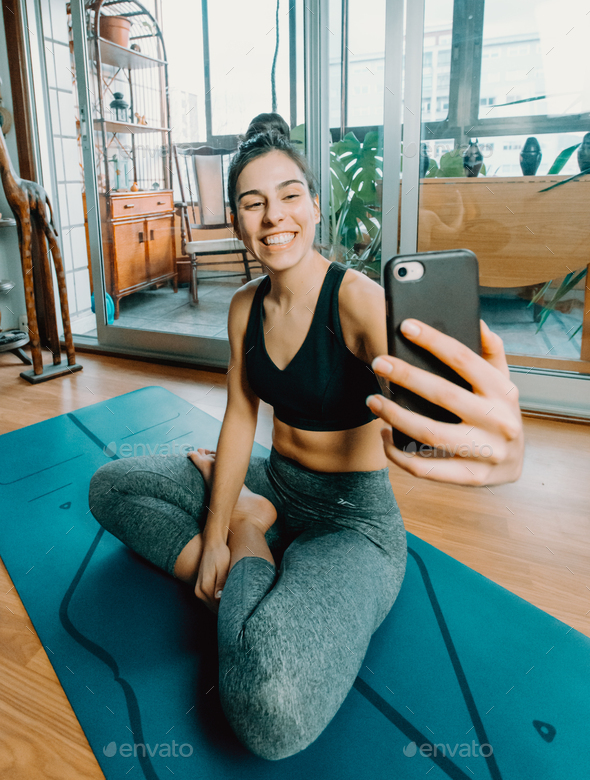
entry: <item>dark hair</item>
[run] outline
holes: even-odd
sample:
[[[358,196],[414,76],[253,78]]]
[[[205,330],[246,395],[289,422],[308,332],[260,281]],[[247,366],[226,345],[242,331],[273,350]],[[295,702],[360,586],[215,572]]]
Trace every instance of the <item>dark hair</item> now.
[[[289,157],[300,169],[304,176],[312,197],[316,196],[317,190],[312,172],[306,158],[291,144],[289,126],[278,113],[259,114],[251,121],[244,138],[230,164],[228,172],[228,199],[232,214],[237,218],[236,199],[236,189],[239,176],[248,163],[261,156],[273,151],[280,151]]]
[[[241,140],[245,140],[261,132],[267,132],[275,128],[279,133],[283,135],[288,139],[290,138],[290,129],[288,124],[280,114],[272,112],[270,113],[261,113],[252,119],[249,125],[245,135]]]

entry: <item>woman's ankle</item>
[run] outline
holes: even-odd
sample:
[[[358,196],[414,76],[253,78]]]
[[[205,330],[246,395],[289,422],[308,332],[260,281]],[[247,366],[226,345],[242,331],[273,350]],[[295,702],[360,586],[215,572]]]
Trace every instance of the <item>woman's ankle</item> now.
[[[203,545],[201,533],[198,533],[189,541],[181,551],[175,562],[174,571],[174,576],[184,582],[193,586],[197,583],[198,570],[202,554]]]

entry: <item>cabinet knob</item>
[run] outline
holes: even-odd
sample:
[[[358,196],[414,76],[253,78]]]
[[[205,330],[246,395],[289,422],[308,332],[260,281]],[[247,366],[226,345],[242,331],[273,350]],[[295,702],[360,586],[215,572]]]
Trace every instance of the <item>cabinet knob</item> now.
[[[143,232],[139,232],[139,243],[143,243],[144,241]]]
[[[159,201],[158,200],[157,205],[165,205],[165,202],[163,201]]]
[[[150,230],[150,240],[153,241],[154,239],[154,230]]]
[[[124,208],[127,209],[135,208],[135,205],[133,204],[124,204]]]

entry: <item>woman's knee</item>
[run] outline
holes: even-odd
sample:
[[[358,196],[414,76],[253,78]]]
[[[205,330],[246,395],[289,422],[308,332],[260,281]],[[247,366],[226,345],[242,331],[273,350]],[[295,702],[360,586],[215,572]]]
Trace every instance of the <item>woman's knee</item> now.
[[[274,761],[292,756],[307,748],[319,735],[310,703],[303,701],[303,697],[290,689],[288,680],[275,679],[259,680],[255,688],[249,687],[240,695],[234,690],[230,692],[222,688],[222,706],[237,737],[246,748],[258,757]]]
[[[113,486],[115,486],[121,475],[120,461],[111,461],[102,465],[96,470],[91,478],[89,485],[89,504],[91,509],[109,496]]]

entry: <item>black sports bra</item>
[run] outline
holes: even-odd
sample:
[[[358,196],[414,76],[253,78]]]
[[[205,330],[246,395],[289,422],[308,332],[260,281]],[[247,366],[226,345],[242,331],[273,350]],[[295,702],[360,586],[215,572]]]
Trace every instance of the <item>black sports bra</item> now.
[[[257,396],[274,407],[275,417],[292,427],[307,430],[327,431],[344,430],[364,425],[378,417],[364,403],[368,395],[382,392],[378,380],[368,364],[356,357],[346,345],[342,334],[338,306],[338,292],[347,267],[339,262],[333,261],[326,272],[310,328],[302,346],[284,370],[280,370],[273,362],[266,351],[263,320],[264,316],[263,300],[270,288],[270,276],[265,276],[259,284],[253,299],[245,337],[245,357],[247,376],[251,388]]]

